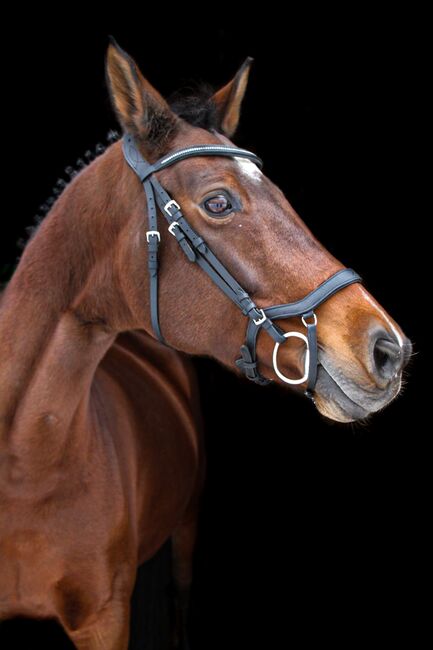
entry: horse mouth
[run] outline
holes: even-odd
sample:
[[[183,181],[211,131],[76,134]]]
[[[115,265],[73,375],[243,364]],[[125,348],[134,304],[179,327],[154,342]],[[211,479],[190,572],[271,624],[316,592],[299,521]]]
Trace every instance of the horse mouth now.
[[[320,413],[326,417],[335,421],[346,423],[357,421],[364,420],[371,414],[371,411],[367,410],[346,393],[343,387],[338,383],[338,379],[327,369],[321,363],[318,369],[318,373],[314,396],[315,404]]]
[[[314,397],[316,406],[320,413],[333,420],[341,422],[351,422],[364,420],[389,404],[399,394],[402,382],[402,371],[395,374],[386,387],[382,388],[363,386],[352,378],[322,350],[319,350],[319,363],[317,380]]]

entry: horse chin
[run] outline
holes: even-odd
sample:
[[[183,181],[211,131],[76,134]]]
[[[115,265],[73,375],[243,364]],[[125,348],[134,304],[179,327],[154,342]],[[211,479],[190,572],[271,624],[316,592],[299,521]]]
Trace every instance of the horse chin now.
[[[319,412],[326,417],[332,420],[344,423],[365,420],[373,411],[366,410],[365,408],[351,399],[337,381],[323,366],[319,366],[317,380],[314,397],[315,404]]]

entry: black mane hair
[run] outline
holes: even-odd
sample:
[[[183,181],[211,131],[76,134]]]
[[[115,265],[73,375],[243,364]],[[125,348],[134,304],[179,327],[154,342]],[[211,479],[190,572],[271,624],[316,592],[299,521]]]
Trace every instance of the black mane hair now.
[[[218,119],[217,108],[213,98],[214,91],[212,87],[207,84],[202,83],[193,87],[191,86],[175,93],[169,98],[169,104],[171,109],[180,117],[193,126],[200,127],[209,131],[216,130],[217,132],[220,128]]]
[[[77,159],[74,166],[66,166],[64,173],[68,180],[64,178],[59,178],[51,191],[51,196],[43,203],[39,206],[37,214],[33,217],[32,224],[24,228],[25,233],[16,242],[16,247],[19,251],[14,263],[6,263],[1,265],[0,270],[0,292],[5,288],[19,263],[21,255],[26,246],[35,234],[39,226],[51,209],[57,199],[73,178],[84,168],[105,151],[107,147],[116,141],[121,137],[118,131],[111,129],[106,136],[107,146],[99,143],[95,146],[94,150],[87,150],[82,158]]]

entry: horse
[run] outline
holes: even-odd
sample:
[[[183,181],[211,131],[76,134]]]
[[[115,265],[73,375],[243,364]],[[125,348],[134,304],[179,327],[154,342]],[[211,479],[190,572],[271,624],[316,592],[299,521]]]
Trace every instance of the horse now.
[[[173,643],[185,650],[188,646],[185,624],[200,501],[206,470],[198,388],[191,360],[196,354],[211,357],[240,374],[242,369],[233,365],[245,328],[245,316],[203,272],[180,252],[173,228],[160,232],[159,323],[166,343],[158,341],[151,320],[151,288],[148,281],[149,239],[145,224],[148,207],[140,180],[125,161],[122,142],[117,141],[75,176],[58,197],[25,248],[0,301],[0,498],[1,502],[0,553],[2,560],[0,588],[0,618],[55,619],[79,650],[124,650],[128,645],[130,600],[138,565],[149,559],[171,538],[179,620]],[[197,231],[263,311],[273,304],[299,300],[344,267],[317,241],[284,196],[251,159],[233,156],[191,157],[154,173]],[[317,307],[318,370],[313,403],[323,416],[344,423],[364,418],[388,405],[399,393],[403,368],[411,351],[403,331],[358,281],[341,289]],[[106,55],[106,79],[112,105],[124,134],[131,134],[142,157],[152,163],[179,150],[194,147],[232,147],[252,60],[248,58],[231,81],[212,95],[170,105],[145,78],[134,59],[111,38]],[[279,366],[287,377],[303,376],[305,365],[305,341],[296,337],[279,349]],[[272,338],[259,334],[256,354],[262,377],[286,385],[274,372]],[[301,333],[303,326],[298,318],[288,318],[292,331]],[[302,390],[302,382],[290,388]]]

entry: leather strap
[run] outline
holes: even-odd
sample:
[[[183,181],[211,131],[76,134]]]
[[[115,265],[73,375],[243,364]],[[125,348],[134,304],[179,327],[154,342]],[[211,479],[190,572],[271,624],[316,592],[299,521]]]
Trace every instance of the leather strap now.
[[[292,303],[265,308],[264,312],[269,319],[290,318],[297,316],[302,316],[306,319],[314,314],[313,310],[343,288],[357,282],[362,282],[361,277],[351,269],[342,269],[325,281],[305,297]],[[310,354],[309,373],[307,391],[312,392],[317,378],[317,372],[318,358],[316,325],[307,325],[307,336],[309,343]],[[261,326],[251,322],[248,322],[245,346],[248,350],[252,363],[256,362],[256,349],[257,339]],[[248,378],[260,384],[263,378],[256,369],[255,375],[251,372]],[[236,361],[236,365],[243,369],[245,357],[241,351],[241,358]]]
[[[313,311],[303,315],[303,322],[306,323],[308,346],[310,355],[309,356],[309,362],[308,377],[306,391],[308,393],[312,392],[316,383],[317,377],[318,360],[317,331],[317,319]],[[311,318],[315,318],[313,322],[309,322]]]
[[[190,262],[195,262],[202,268],[225,295],[231,299],[252,322],[262,319],[262,313],[248,294],[228,271],[209,248],[203,240],[188,223],[177,203],[172,200],[170,196],[161,185],[153,173],[188,157],[194,157],[198,155],[212,156],[245,157],[261,164],[261,160],[254,154],[245,150],[232,147],[218,146],[199,146],[175,152],[153,165],[148,165],[133,144],[132,135],[126,134],[124,141],[124,151],[127,162],[141,178],[146,194],[149,206],[150,195],[155,196],[157,204],[170,226],[170,231],[175,237]],[[276,341],[281,343],[285,341],[277,327],[270,320],[266,319],[262,326],[272,337]],[[157,322],[158,316],[154,315],[153,321]],[[154,306],[157,311],[157,300]],[[155,287],[155,283],[151,282],[151,286]]]
[[[157,203],[170,225],[171,229],[181,247],[186,244],[189,250],[185,251],[189,260],[195,262],[204,270],[223,293],[239,307],[244,315],[248,316],[252,322],[262,317],[261,312],[249,295],[228,271],[209,248],[204,241],[193,229],[186,220],[180,208],[176,208],[174,213],[165,209],[167,205],[171,200],[169,196],[156,179],[152,177],[151,182],[154,189]],[[263,326],[276,341],[285,342],[278,329],[270,320],[266,319]],[[190,255],[191,247],[195,256]]]
[[[147,180],[143,183],[147,201],[148,218],[149,228],[146,234],[148,249],[148,265],[150,285],[150,295],[151,317],[152,328],[160,342],[165,343],[164,339],[161,332],[159,321],[158,290],[158,251],[160,238],[160,234],[158,230],[157,217],[157,211],[153,193],[150,182]]]
[[[256,163],[261,169],[263,166],[263,161],[254,153],[244,149],[235,147],[231,147],[223,145],[199,145],[173,152],[159,161],[153,166],[155,171],[159,171],[164,168],[170,166],[179,161],[190,157],[205,156],[216,156],[214,155],[229,157],[241,157],[249,159]]]
[[[123,138],[123,150],[125,158],[130,166],[132,167],[142,182],[151,175],[182,160],[192,157],[203,156],[244,157],[251,160],[261,168],[263,167],[263,161],[255,154],[247,150],[235,147],[230,147],[222,145],[201,145],[187,148],[173,152],[153,164],[148,163],[141,155],[136,145],[133,137],[129,134],[125,134]]]
[[[307,317],[308,314],[312,314],[314,309],[324,302],[337,292],[353,283],[362,282],[361,278],[353,269],[342,269],[329,278],[303,298],[294,302],[270,307],[263,310],[268,319],[280,319],[291,318],[297,316],[302,316]],[[257,339],[261,326],[249,321],[247,328],[247,332],[245,345],[250,350],[253,362],[255,359]],[[312,357],[317,356],[317,343],[310,347],[310,369],[311,371],[313,361]],[[242,358],[235,363],[242,368]]]

